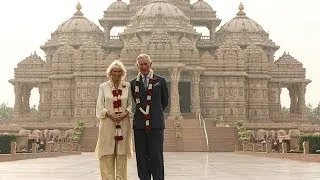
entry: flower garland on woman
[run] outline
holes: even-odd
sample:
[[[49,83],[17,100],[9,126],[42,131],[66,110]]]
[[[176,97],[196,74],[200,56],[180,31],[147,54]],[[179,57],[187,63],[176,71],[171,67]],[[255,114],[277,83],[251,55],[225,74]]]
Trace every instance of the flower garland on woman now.
[[[121,101],[122,89],[117,89],[119,90],[114,89],[112,92],[114,99],[113,106],[115,114],[119,116],[120,114],[121,116],[121,111],[120,109],[121,105]],[[116,132],[114,138],[116,141],[120,141],[124,139],[123,138],[121,131],[121,128],[120,121],[116,120],[115,123],[116,128]]]

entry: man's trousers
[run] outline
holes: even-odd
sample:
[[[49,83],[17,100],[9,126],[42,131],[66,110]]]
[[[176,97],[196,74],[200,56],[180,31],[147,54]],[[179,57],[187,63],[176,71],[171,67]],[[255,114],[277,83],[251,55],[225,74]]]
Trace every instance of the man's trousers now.
[[[164,168],[163,153],[164,131],[160,129],[152,129],[149,133],[145,133],[145,131],[143,130],[134,130],[135,147],[136,155],[137,166],[138,176],[140,180],[151,180],[151,174],[153,179],[154,180],[164,180]]]

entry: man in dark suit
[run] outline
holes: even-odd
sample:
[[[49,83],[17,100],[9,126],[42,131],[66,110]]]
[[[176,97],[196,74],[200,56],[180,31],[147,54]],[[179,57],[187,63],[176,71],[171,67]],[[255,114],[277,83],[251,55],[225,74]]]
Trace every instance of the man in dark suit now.
[[[166,80],[162,77],[153,73],[151,66],[152,62],[149,56],[145,54],[142,54],[137,57],[137,66],[139,70],[137,77],[130,82],[131,86],[132,95],[136,105],[134,115],[133,124],[136,156],[138,176],[140,180],[151,180],[151,174],[154,180],[164,180],[164,171],[163,148],[165,123],[163,111],[168,106],[168,90]]]

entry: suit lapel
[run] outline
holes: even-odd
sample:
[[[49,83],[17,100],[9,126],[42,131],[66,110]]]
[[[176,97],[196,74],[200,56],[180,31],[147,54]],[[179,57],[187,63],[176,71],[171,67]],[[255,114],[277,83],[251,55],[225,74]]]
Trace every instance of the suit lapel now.
[[[152,85],[152,87],[154,87],[154,83],[155,85],[158,81],[158,76],[154,74]]]

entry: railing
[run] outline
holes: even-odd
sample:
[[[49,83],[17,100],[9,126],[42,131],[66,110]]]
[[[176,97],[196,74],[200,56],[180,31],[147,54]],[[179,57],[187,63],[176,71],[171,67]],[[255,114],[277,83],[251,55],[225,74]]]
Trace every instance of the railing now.
[[[110,36],[110,40],[120,40],[119,36]]]
[[[199,40],[198,40],[196,45],[198,46],[196,47],[208,47],[212,46],[211,37],[209,36],[201,36]]]
[[[209,36],[201,36],[200,39],[200,41],[210,41],[211,39],[211,37]]]
[[[200,128],[202,126],[204,130],[206,142],[206,146],[208,152],[209,150],[209,145],[207,132],[206,127],[205,121],[202,115],[200,114],[202,113],[198,113],[198,117],[200,124]]]

